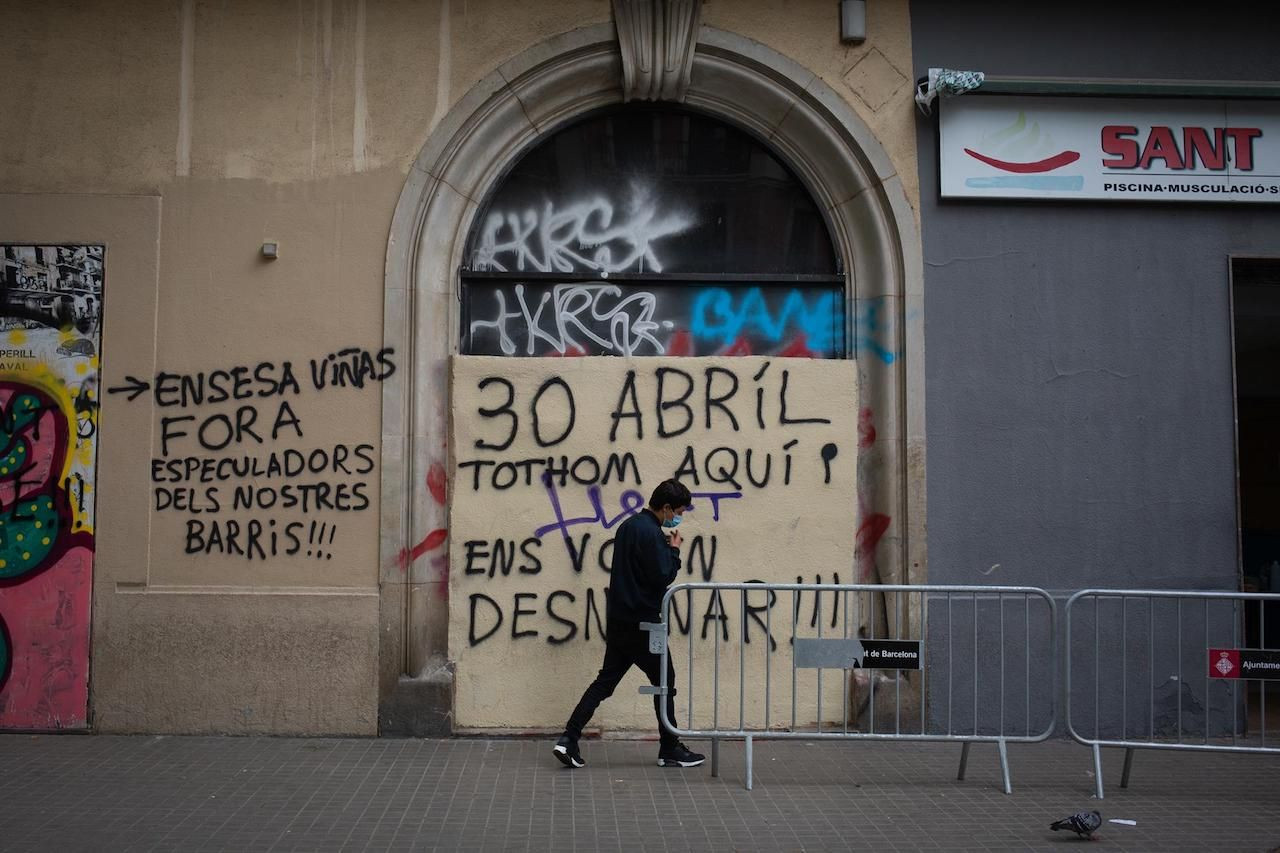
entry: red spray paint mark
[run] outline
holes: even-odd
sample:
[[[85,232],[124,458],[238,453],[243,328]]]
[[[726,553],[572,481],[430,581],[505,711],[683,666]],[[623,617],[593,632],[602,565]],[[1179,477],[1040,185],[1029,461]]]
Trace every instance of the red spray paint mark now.
[[[436,585],[438,597],[443,600],[448,600],[449,594],[448,560],[446,555],[442,554],[431,558],[431,567],[437,572],[438,578]]]
[[[732,357],[739,356],[748,356],[752,355],[752,350],[750,344],[745,336],[739,336],[731,347],[722,353],[723,356],[728,356]]]
[[[858,422],[859,446],[862,450],[870,447],[875,443],[877,435],[873,420],[873,412],[869,407],[865,407],[860,410]]]
[[[438,462],[432,464],[429,469],[426,480],[429,492],[437,504],[444,505],[446,501],[446,493],[447,479],[443,466]]]
[[[544,357],[581,357],[586,355],[586,351],[577,345],[569,346],[563,354],[556,350],[552,350],[546,353]]]
[[[777,354],[781,357],[810,358],[816,358],[818,355],[807,347],[807,336],[802,332],[785,348]]]
[[[891,517],[881,513],[872,513],[865,518],[857,531],[855,540],[856,546],[856,558],[862,580],[866,581],[870,576],[875,564],[875,549],[890,525]]]
[[[673,334],[667,346],[665,354],[669,356],[689,356],[693,354],[692,339],[689,330],[679,330]]]
[[[407,571],[408,567],[422,555],[440,546],[447,539],[448,533],[446,529],[437,529],[430,532],[424,540],[411,549],[403,549],[400,553],[398,561],[402,572]]]

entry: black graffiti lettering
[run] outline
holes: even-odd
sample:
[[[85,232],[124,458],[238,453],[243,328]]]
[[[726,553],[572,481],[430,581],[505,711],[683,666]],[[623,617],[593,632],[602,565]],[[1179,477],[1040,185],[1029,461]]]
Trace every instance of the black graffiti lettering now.
[[[671,612],[675,627],[681,634],[687,636],[690,630],[693,606],[692,599],[692,590],[686,590],[685,595],[686,605],[685,609],[686,615],[682,620],[679,604],[680,601],[678,596],[673,596],[671,600]]]
[[[756,418],[759,429],[764,430],[766,427],[764,416],[764,400],[765,392],[763,387],[756,387]],[[765,362],[753,377],[753,381],[759,383],[772,362]]]
[[[746,617],[742,625],[743,641],[748,644],[751,642],[749,635],[749,625],[751,621],[755,621],[767,638],[771,652],[777,649],[777,642],[769,631],[769,627],[765,620],[761,617],[760,613],[767,613],[777,604],[777,596],[774,590],[766,590],[766,604],[758,606],[752,606],[750,599],[750,593],[744,591],[744,610]],[[765,583],[762,581],[753,578],[746,583]]]
[[[205,525],[200,519],[188,519],[186,523],[186,531],[184,553],[189,554],[194,554],[201,553],[204,549],[204,540],[203,536]]]
[[[154,386],[154,398],[158,406],[164,407],[180,405],[181,401],[180,396],[176,399],[173,395],[180,395],[179,375],[161,371],[156,374]]]
[[[282,429],[286,427],[293,427],[297,438],[303,438],[303,432],[301,428],[300,421],[287,400],[282,400],[272,427],[272,440],[277,440]]]
[[[615,539],[611,538],[602,543],[597,553],[598,565],[600,569],[607,573],[611,573],[611,561],[614,544]]]
[[[551,377],[543,382],[533,396],[531,404],[532,429],[535,441],[540,447],[549,447],[563,442],[570,434],[574,427],[576,419],[576,412],[574,396],[568,384],[561,377]],[[559,436],[553,439],[547,440],[542,437],[539,404],[545,391],[558,385],[563,391],[568,414],[567,422]]]
[[[535,615],[537,611],[532,609],[525,609],[521,607],[521,599],[536,600],[539,596],[535,593],[518,593],[514,594],[514,603],[512,612],[511,631],[511,638],[515,640],[525,637],[536,637],[540,633],[535,629],[521,631],[518,627],[519,620],[521,616]]]
[[[602,483],[608,484],[614,476],[621,482],[626,482],[628,464],[631,470],[634,483],[638,485],[642,484],[641,478],[637,462],[632,452],[626,452],[620,455],[616,453],[610,453],[605,465]]]
[[[254,559],[255,550],[259,559],[266,560],[266,554],[261,544],[261,539],[263,531],[263,527],[261,521],[257,519],[250,519],[247,524],[246,537],[246,555],[250,560]]]
[[[816,627],[822,610],[821,603],[822,593],[815,593],[813,606],[811,614],[810,627]],[[840,594],[838,590],[832,590],[833,600],[831,622],[831,627],[835,627],[837,623],[840,599]],[[823,584],[821,574],[815,576],[814,584]],[[839,576],[835,573],[833,583],[839,584]],[[798,575],[797,583],[803,582]]]
[[[382,371],[376,377],[378,381],[383,381],[395,373],[396,366],[390,356],[394,355],[394,348],[386,347],[380,350],[376,355],[376,359]]]
[[[591,535],[590,533],[585,533],[581,537],[576,547],[573,539],[566,535],[564,539],[569,554],[572,567],[575,574],[581,574],[586,552],[586,547]]]
[[[559,637],[555,637],[550,634],[546,635],[546,641],[553,645],[559,645],[573,639],[578,634],[578,627],[574,622],[559,615],[554,609],[554,601],[561,596],[567,598],[570,604],[575,603],[577,598],[570,592],[563,590],[556,590],[549,594],[546,601],[546,613],[554,620],[567,628],[567,633]]]
[[[554,457],[548,457],[546,464],[546,470],[542,476],[553,479],[559,478],[559,486],[564,487],[570,474],[570,467],[567,456],[560,456],[558,466]]]
[[[519,424],[518,414],[511,408],[515,398],[515,389],[513,384],[508,380],[502,377],[487,377],[478,383],[477,388],[481,391],[494,384],[498,384],[506,388],[506,400],[496,408],[489,408],[481,407],[477,410],[479,415],[485,418],[495,418],[501,416],[505,416],[510,419],[510,430],[505,440],[498,444],[486,442],[482,439],[476,439],[475,444],[476,448],[503,451],[510,447],[516,437]]]
[[[505,490],[511,488],[518,480],[518,471],[513,463],[505,461],[500,463],[495,467],[492,478],[492,487],[498,490]],[[502,474],[509,471],[510,475],[509,480]]]
[[[480,487],[480,472],[483,467],[496,465],[492,460],[469,460],[457,463],[458,469],[474,468],[473,479],[473,491],[478,491]]]
[[[563,487],[571,481],[586,486],[614,481],[625,482],[629,479],[638,485],[642,484],[642,479],[634,453],[609,453],[603,462],[593,455],[584,455],[571,459],[567,456],[518,459],[498,461],[483,459],[467,459],[456,462],[461,482],[468,482],[464,472],[469,471],[472,491],[478,491],[486,484],[497,490],[507,490],[521,483],[526,486],[542,483],[544,477],[549,477]]]
[[[239,542],[239,536],[241,531],[239,523],[234,520],[228,520],[225,522],[226,538],[226,545],[227,553],[229,553],[243,556],[244,552],[241,549]]]
[[[351,471],[347,468],[345,463],[349,453],[349,449],[342,445],[338,445],[334,447],[333,456],[333,465],[335,472],[339,472],[351,475]]]
[[[732,428],[735,432],[739,431],[739,424],[737,418],[726,404],[737,392],[739,387],[739,381],[735,373],[727,369],[715,366],[706,368],[705,375],[705,428],[712,429],[711,411],[713,407],[720,409],[729,418]],[[723,375],[728,377],[732,384],[728,391],[718,396],[713,394],[714,376]]]
[[[372,472],[376,466],[373,456],[374,447],[369,444],[359,444],[354,449],[354,454],[363,461],[362,467],[355,471],[355,475],[364,475]]]
[[[515,561],[517,550],[516,544],[513,540],[495,539],[493,545],[493,559],[490,565],[488,576],[492,579],[498,571],[505,577],[508,576],[515,567]]]
[[[685,477],[691,477],[695,486],[700,486],[700,481],[694,451],[692,446],[686,446],[685,452],[679,465],[673,475],[673,478],[680,481]]]
[[[834,443],[825,443],[820,452],[824,467],[824,484],[829,484],[831,481],[831,463],[838,454],[838,446]]]
[[[635,370],[628,371],[616,405],[611,415],[612,421],[609,438],[610,442],[615,442],[617,438],[617,432],[620,422],[624,418],[635,418],[636,440],[643,440],[643,417],[639,406],[635,382]],[[628,400],[629,396],[630,411],[624,411],[624,405]]]
[[[211,487],[201,490],[194,488],[176,488],[156,487],[154,491],[156,512],[171,510],[196,514],[214,514],[219,512],[221,508],[218,498],[218,487]]]
[[[710,582],[714,572],[718,543],[715,533],[706,538],[701,534],[692,538],[689,548],[686,572],[692,574],[695,569],[695,562],[698,566],[698,571],[703,582]],[[710,547],[709,556],[706,545],[709,537]]]
[[[747,449],[745,453],[745,463],[744,467],[747,480],[753,486],[757,488],[763,488],[767,486],[770,479],[772,463],[772,454],[765,452],[764,472],[761,478],[757,479],[753,473],[752,461],[753,455],[753,449]]]
[[[784,485],[790,485],[791,480],[792,462],[792,458],[790,453],[790,449],[798,444],[798,439],[792,439],[783,445],[783,449],[786,454],[785,458]]]
[[[291,545],[283,552],[287,555],[291,556],[298,553],[301,549],[302,543],[296,532],[305,526],[302,522],[295,521],[286,525],[283,534],[291,540]]]
[[[728,629],[728,617],[724,611],[722,598],[718,589],[713,588],[706,612],[704,613],[701,634],[701,639],[706,640],[708,627],[711,622],[718,620],[723,633],[723,640],[727,642],[729,638]]]
[[[541,547],[541,540],[535,537],[530,537],[523,540],[520,544],[520,552],[527,562],[523,562],[518,566],[518,571],[523,574],[536,574],[540,573],[542,566],[541,561],[537,554],[533,553],[530,549]]]
[[[571,475],[574,481],[582,485],[591,485],[597,482],[600,478],[600,466],[598,461],[592,456],[583,456],[574,462],[571,468]],[[584,463],[590,463],[590,470],[593,472],[588,476],[579,475],[579,467]]]
[[[469,646],[474,647],[495,634],[502,626],[504,619],[502,609],[494,599],[482,593],[472,593],[469,598],[469,615],[468,636]],[[494,624],[484,633],[480,635],[476,634],[477,622],[477,606],[482,600],[488,603],[496,617]]]
[[[185,416],[161,417],[161,432],[162,456],[168,456],[170,440],[188,436],[190,434],[185,431],[180,431],[175,428],[171,430],[171,426],[180,423],[189,421],[194,422],[196,419],[194,415],[183,415]]]
[[[692,407],[686,402],[693,392],[695,384],[692,376],[685,371],[669,367],[660,367],[654,372],[657,379],[657,411],[658,435],[662,438],[676,437],[688,431],[694,424],[694,413]],[[668,375],[677,375],[686,382],[684,391],[680,396],[672,400],[667,400],[664,393],[665,381]],[[673,408],[684,409],[685,419],[684,425],[672,431],[666,427],[666,411]]]
[[[832,609],[832,613],[831,622],[829,627],[834,628],[837,626],[839,614],[841,598],[841,593],[837,591],[833,591],[833,597],[834,601]],[[833,571],[833,578],[832,582],[835,586],[840,584],[839,574]],[[847,603],[847,593],[846,596],[846,605]]]
[[[243,406],[236,409],[235,428],[237,442],[241,441],[243,436],[247,434],[260,444],[264,443],[262,437],[251,429],[257,418],[257,410],[252,406]]]
[[[300,393],[301,389],[293,373],[290,361],[283,361],[281,368],[281,375],[279,381],[272,375],[275,368],[274,364],[270,362],[262,362],[254,370],[254,380],[262,386],[257,393],[259,397],[267,397],[283,392],[287,389],[291,389],[294,394]]]
[[[591,637],[590,631],[592,614],[594,615],[598,633],[602,639],[607,639],[607,635],[601,617],[600,612],[596,605],[594,589],[588,588],[586,596],[586,614],[584,618],[584,634],[585,640],[589,641]],[[607,586],[604,594],[607,598]]]
[[[787,393],[790,371],[783,369],[779,397],[780,405],[779,424],[786,425],[810,423],[831,424],[830,419],[818,417],[808,418],[788,418],[787,411]]]
[[[717,447],[707,454],[704,463],[706,475],[711,482],[722,483],[729,483],[739,490],[743,487],[736,477],[739,467],[739,458],[736,450],[728,447]],[[713,459],[720,453],[726,454],[731,462],[732,468],[727,468],[723,463],[713,469]]]
[[[268,486],[240,485],[233,488],[232,501],[232,510],[268,510],[274,508],[279,499],[280,493],[278,489]]]
[[[532,485],[534,481],[533,470],[534,466],[545,466],[548,460],[536,458],[535,459],[517,460],[512,461],[512,464],[518,468],[524,468],[524,474],[523,481],[526,486]]]
[[[235,429],[230,418],[224,414],[215,414],[203,421],[197,431],[197,440],[204,449],[215,451],[221,450],[228,446],[235,437]],[[221,442],[209,437],[210,427],[220,427],[223,431]]]
[[[484,540],[469,540],[464,543],[465,555],[464,574],[468,575],[479,574],[486,574],[487,569],[482,565],[476,565],[477,560],[486,559],[491,555],[487,549],[488,543]]]

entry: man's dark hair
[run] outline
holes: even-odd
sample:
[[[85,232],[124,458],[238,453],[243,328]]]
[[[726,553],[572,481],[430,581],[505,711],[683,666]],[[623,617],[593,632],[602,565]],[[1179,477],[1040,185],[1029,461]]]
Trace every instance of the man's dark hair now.
[[[691,495],[687,487],[673,479],[668,479],[659,484],[653,492],[649,501],[650,509],[660,509],[668,504],[673,510],[680,511],[689,506],[691,502]]]

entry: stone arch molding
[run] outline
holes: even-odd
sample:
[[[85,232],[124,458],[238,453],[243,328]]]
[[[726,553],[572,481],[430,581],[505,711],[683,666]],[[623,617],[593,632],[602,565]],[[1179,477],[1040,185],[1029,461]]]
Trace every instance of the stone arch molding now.
[[[381,573],[383,610],[380,695],[385,709],[399,681],[447,682],[447,569],[438,558],[445,550],[430,533],[448,528],[446,506],[426,483],[447,468],[448,358],[458,343],[458,273],[469,228],[487,191],[532,142],[586,111],[623,102],[623,68],[613,23],[574,30],[538,44],[506,62],[470,90],[433,131],[413,165],[394,214],[386,261],[384,343],[398,353],[401,368],[383,384]],[[765,46],[733,33],[706,27],[700,29],[685,104],[740,125],[768,142],[800,175],[826,213],[847,277],[849,339],[858,358],[862,405],[873,410],[878,440],[859,457],[859,491],[864,517],[874,511],[885,534],[864,550],[862,570],[872,579],[901,581],[923,579],[923,370],[920,243],[915,217],[894,167],[878,141],[850,106],[809,70]],[[875,327],[875,347],[863,348],[867,322]],[[398,727],[384,714],[384,729]]]

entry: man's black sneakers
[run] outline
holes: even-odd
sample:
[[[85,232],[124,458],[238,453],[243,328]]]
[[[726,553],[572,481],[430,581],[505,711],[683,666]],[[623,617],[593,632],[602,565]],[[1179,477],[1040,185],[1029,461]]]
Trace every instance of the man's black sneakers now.
[[[574,768],[580,768],[585,767],[585,762],[582,757],[576,741],[566,735],[562,735],[553,749],[553,753],[558,760],[567,767]]]
[[[678,742],[672,746],[660,748],[658,766],[663,767],[692,767],[700,765],[705,762],[705,756],[692,752],[683,743]]]

